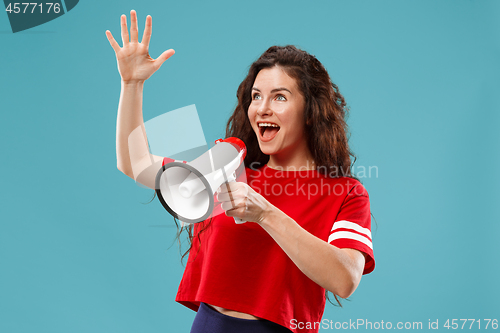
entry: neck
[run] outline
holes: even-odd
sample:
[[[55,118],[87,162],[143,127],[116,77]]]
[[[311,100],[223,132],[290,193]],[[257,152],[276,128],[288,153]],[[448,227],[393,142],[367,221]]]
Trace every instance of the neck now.
[[[268,163],[267,164],[270,168],[288,171],[311,170],[315,170],[316,166],[314,161],[312,157],[308,153],[308,156],[299,156],[295,153],[294,156],[284,157],[283,156],[271,155]]]

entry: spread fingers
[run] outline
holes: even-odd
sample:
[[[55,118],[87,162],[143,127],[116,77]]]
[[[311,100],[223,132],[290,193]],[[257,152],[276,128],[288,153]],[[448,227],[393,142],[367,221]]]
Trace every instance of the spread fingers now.
[[[121,18],[121,33],[123,44],[124,47],[129,44],[129,36],[127,24],[127,20],[126,15],[122,15]]]
[[[130,42],[135,43],[133,42],[138,42],[138,30],[137,15],[135,11],[136,10],[131,10],[130,15],[131,19],[130,36]]]

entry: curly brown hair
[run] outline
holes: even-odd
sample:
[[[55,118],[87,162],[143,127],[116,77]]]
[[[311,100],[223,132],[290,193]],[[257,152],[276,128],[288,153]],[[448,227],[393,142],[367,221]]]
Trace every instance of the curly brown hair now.
[[[319,172],[331,177],[353,177],[351,173],[351,156],[355,159],[354,155],[350,150],[348,144],[346,116],[348,111],[344,98],[340,93],[337,85],[332,82],[328,73],[324,67],[316,57],[291,45],[285,46],[272,46],[259,57],[250,67],[248,74],[237,90],[238,103],[226,126],[226,137],[237,137],[244,141],[247,147],[247,154],[245,160],[245,166],[261,166],[269,161],[269,156],[262,153],[259,147],[257,137],[250,123],[248,116],[248,109],[252,100],[252,87],[259,72],[263,69],[279,66],[291,77],[295,79],[299,88],[305,99],[304,121],[307,144]]]

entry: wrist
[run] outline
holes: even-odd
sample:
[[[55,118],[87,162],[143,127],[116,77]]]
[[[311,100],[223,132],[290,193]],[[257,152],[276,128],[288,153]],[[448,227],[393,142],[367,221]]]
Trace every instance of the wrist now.
[[[259,222],[260,225],[265,228],[271,226],[281,219],[286,216],[283,212],[272,205],[270,205],[269,208],[264,211]]]
[[[145,80],[121,80],[121,84],[122,86],[131,87],[142,87],[144,84]]]

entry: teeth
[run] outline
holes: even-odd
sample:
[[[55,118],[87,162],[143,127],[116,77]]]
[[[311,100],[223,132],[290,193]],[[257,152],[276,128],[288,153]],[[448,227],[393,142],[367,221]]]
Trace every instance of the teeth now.
[[[279,126],[274,124],[268,123],[261,123],[260,122],[259,127],[269,126],[270,127],[279,127]]]

